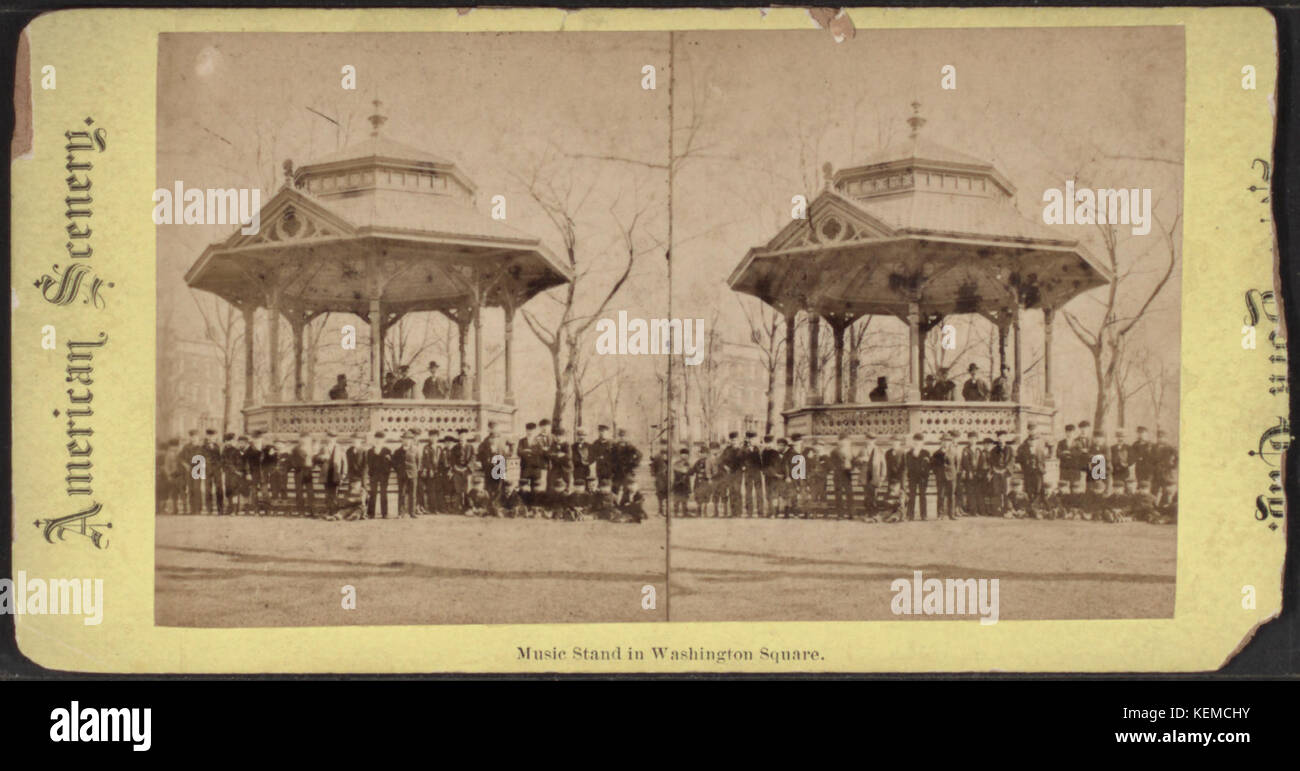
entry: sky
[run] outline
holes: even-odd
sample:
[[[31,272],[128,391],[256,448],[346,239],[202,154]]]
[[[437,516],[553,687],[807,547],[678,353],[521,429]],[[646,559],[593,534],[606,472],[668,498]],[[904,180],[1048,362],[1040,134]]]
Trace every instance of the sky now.
[[[1182,197],[1184,45],[1181,28],[865,30],[838,44],[822,31],[685,33],[678,40],[676,123],[679,145],[694,129],[696,156],[683,159],[674,186],[674,311],[688,316],[694,308],[721,308],[732,339],[747,330],[739,299],[724,283],[749,248],[763,245],[789,222],[792,195],[815,195],[823,163],[845,169],[907,135],[912,102],[920,102],[924,135],[934,142],[992,162],[1017,187],[1016,206],[1027,218],[1041,217],[1043,190],[1063,187],[1066,179],[1091,179],[1089,187],[1152,188],[1156,215],[1172,223]],[[1091,416],[1095,398],[1090,356],[1058,316],[1054,331],[1054,365],[1055,381],[1059,411],[1067,423]],[[1137,334],[1148,356],[1177,371],[1180,287],[1177,271]],[[1121,298],[1138,304],[1159,276],[1144,266],[1124,283]],[[1120,262],[1148,250],[1157,260],[1164,246],[1157,227],[1149,237],[1124,241]],[[1030,312],[1023,323],[1027,361],[1041,346],[1041,314]],[[1081,238],[1096,257],[1105,254],[1092,227],[1061,226],[1064,238]],[[1085,321],[1095,318],[1101,289],[1066,306]],[[871,327],[896,338],[906,334],[903,323],[881,318]],[[956,89],[940,87],[945,65],[955,67]],[[1154,420],[1135,402],[1128,422]]]
[[[791,195],[814,193],[822,163],[844,168],[906,135],[912,101],[920,102],[928,139],[993,162],[1017,187],[1016,207],[1027,217],[1039,217],[1042,191],[1077,176],[1095,187],[1151,188],[1161,220],[1171,221],[1182,198],[1184,40],[1179,28],[868,30],[837,44],[824,31],[679,33],[670,59],[667,33],[162,34],[159,42],[158,187],[261,187],[264,202],[274,194],[286,158],[299,165],[368,136],[372,99],[381,99],[385,136],[453,160],[478,186],[481,213],[494,194],[506,195],[509,226],[542,238],[557,256],[565,251],[550,221],[527,197],[522,178],[540,164],[549,180],[575,186],[581,264],[591,266],[578,305],[596,303],[620,268],[618,222],[640,210],[637,267],[605,316],[664,317],[670,292],[674,317],[718,319],[726,339],[743,343],[749,337],[740,299],[724,282],[748,248],[765,243],[788,221]],[[187,338],[201,337],[200,317],[181,278],[206,245],[230,235],[229,226],[165,225],[158,227],[159,312]],[[516,325],[516,391],[524,420],[549,413],[552,383],[549,356],[520,320]],[[1177,373],[1180,284],[1177,272],[1136,336],[1145,356]],[[1092,378],[1057,376],[1057,402],[1067,422],[1092,415]],[[1055,338],[1055,372],[1090,372],[1088,353],[1058,320]],[[651,384],[664,359],[647,357],[619,363],[627,380]],[[1158,276],[1140,261],[1122,296],[1138,299]],[[1145,239],[1125,240],[1122,256],[1159,252],[1159,228]],[[1036,313],[1024,325],[1028,358],[1042,343]],[[670,197],[666,172],[670,119],[678,162]],[[673,279],[670,291],[662,253],[672,216]],[[1061,227],[1102,255],[1095,233],[1085,227]],[[500,342],[499,314],[486,314],[485,346]],[[485,376],[486,398],[499,398],[502,375],[491,366]],[[1086,295],[1067,307],[1087,321],[1099,305]],[[898,321],[882,319],[872,327],[887,338],[905,333]],[[658,411],[644,399],[628,410],[644,424]],[[555,304],[541,296],[527,306],[545,319]],[[343,65],[356,67],[357,89],[342,89]],[[657,67],[657,88],[642,89],[643,66]],[[956,68],[956,89],[939,87],[945,64]],[[615,363],[598,358],[592,379],[613,375]],[[594,405],[588,421],[607,419]]]
[[[493,195],[506,196],[506,225],[543,239],[556,256],[565,252],[553,225],[527,197],[524,180],[537,165],[558,187],[572,186],[578,224],[580,270],[590,270],[581,283],[580,311],[600,301],[622,267],[615,215],[626,224],[638,210],[638,264],[611,309],[646,317],[658,316],[667,303],[666,271],[660,246],[667,239],[667,90],[642,90],[642,67],[648,62],[667,69],[667,34],[161,34],[158,94],[158,186],[170,188],[178,179],[188,187],[261,187],[263,203],[275,193],[284,159],[298,164],[368,137],[372,99],[381,99],[387,137],[452,160],[478,185],[478,210],[486,216]],[[174,303],[173,322],[191,337],[201,336],[200,318],[182,278],[206,245],[230,235],[227,226],[163,225],[158,228],[159,303]],[[517,317],[515,387],[521,414],[530,420],[550,413],[553,377],[549,355]],[[627,362],[630,375],[652,384],[660,357]],[[499,345],[502,335],[499,311],[485,313],[484,346]],[[501,398],[503,376],[496,364],[483,376],[486,398]],[[556,304],[538,297],[526,307],[546,321]],[[561,159],[577,155],[617,155],[639,163]],[[344,65],[356,68],[356,90],[342,88]],[[592,381],[600,380],[605,361],[597,361]],[[607,418],[594,406],[587,420]]]

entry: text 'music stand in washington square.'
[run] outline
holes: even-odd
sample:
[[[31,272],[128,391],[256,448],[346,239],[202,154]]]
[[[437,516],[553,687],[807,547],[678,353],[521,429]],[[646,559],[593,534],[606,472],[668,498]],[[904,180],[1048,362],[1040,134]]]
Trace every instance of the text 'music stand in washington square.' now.
[[[344,433],[464,428],[479,432],[491,420],[507,433],[514,431],[513,322],[516,310],[539,293],[572,280],[574,274],[539,241],[475,210],[476,185],[452,162],[381,136],[384,118],[376,101],[368,139],[295,168],[286,160],[284,184],[260,211],[260,229],[248,235],[240,227],[224,241],[209,245],[184,276],[189,287],[215,294],[242,311],[246,330],[254,328],[256,310],[285,317],[293,331],[293,392],[288,399],[273,385],[266,403],[255,403],[254,335],[244,335],[244,429],[282,436],[330,431]],[[382,398],[384,332],[408,313],[441,312],[457,325],[467,399]],[[370,339],[369,379],[350,399],[306,402],[303,398],[303,329],[314,317],[327,312],[350,312],[368,323]],[[504,405],[482,401],[482,312],[489,307],[501,308],[504,318]],[[282,383],[278,324],[267,323],[270,384]],[[474,371],[466,371],[465,347],[472,331]]]
[[[923,432],[930,441],[947,432],[974,433],[983,440],[1002,432],[1022,436],[1032,422],[1047,430],[1055,417],[1051,368],[1053,314],[1077,296],[1112,280],[1110,273],[1079,241],[1064,239],[1052,229],[1021,214],[1013,205],[1014,185],[990,163],[931,142],[920,131],[926,120],[914,113],[909,137],[857,166],[826,173],[826,187],[808,203],[806,219],[795,219],[764,245],[751,248],[727,280],[732,290],[755,296],[785,316],[785,431],[828,440],[840,434],[904,437]],[[949,316],[978,313],[998,327],[1001,366],[1012,373],[1006,401],[923,400],[921,385],[926,373],[924,335]],[[908,327],[908,359],[903,390],[883,401],[848,403],[844,372],[844,332],[864,314],[899,317]],[[832,404],[820,399],[821,361],[809,356],[807,404],[795,404],[795,334],[797,315],[802,312],[826,322],[834,339]],[[1043,326],[1043,397],[1040,402],[1024,395],[1021,332],[1025,311],[1035,311]],[[819,350],[822,323],[808,323],[809,350]]]

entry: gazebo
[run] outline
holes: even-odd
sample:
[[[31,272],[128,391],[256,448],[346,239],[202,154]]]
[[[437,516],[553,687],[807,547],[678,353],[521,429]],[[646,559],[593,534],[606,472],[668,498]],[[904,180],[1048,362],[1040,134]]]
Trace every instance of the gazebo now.
[[[249,235],[237,229],[228,239],[208,246],[184,277],[190,287],[216,294],[242,311],[244,324],[244,428],[278,434],[327,431],[346,432],[435,428],[480,430],[491,419],[507,431],[513,431],[514,403],[512,360],[513,321],[516,310],[536,294],[573,280],[573,272],[536,239],[476,211],[476,186],[454,163],[379,135],[384,121],[376,102],[369,139],[296,168],[286,160],[284,184],[260,211],[260,229]],[[385,331],[407,314],[432,311],[442,313],[458,325],[461,368],[466,384],[465,399],[394,399],[381,396]],[[303,327],[325,312],[348,312],[368,322],[370,346],[369,381],[350,385],[349,400],[303,401]],[[482,399],[482,311],[489,307],[501,308],[504,318],[504,403],[491,404]],[[254,322],[257,309],[266,309],[269,383],[262,403],[254,383]],[[293,392],[287,399],[281,391],[280,317],[288,321],[293,337]],[[473,330],[473,372],[466,365],[467,336]]]
[[[755,296],[785,316],[785,431],[823,438],[841,434],[909,435],[953,430],[988,437],[1000,430],[1022,433],[1030,419],[1051,422],[1055,416],[1051,366],[1053,314],[1077,295],[1112,281],[1110,272],[1079,243],[1016,211],[1012,183],[990,163],[930,142],[919,135],[925,119],[914,113],[909,137],[861,165],[826,173],[826,186],[808,205],[806,219],[795,219],[767,243],[750,249],[728,279],[731,289]],[[920,387],[926,372],[924,335],[950,315],[974,313],[987,318],[999,331],[1000,363],[1012,373],[1009,400],[999,401],[923,401]],[[903,391],[882,402],[848,403],[844,386],[844,332],[861,316],[874,314],[893,315],[907,324],[909,352]],[[799,312],[808,314],[808,351],[819,352],[822,320],[834,336],[833,402],[823,404],[819,355],[808,356],[808,403],[795,405],[795,329]],[[1041,311],[1044,337],[1043,400],[1022,399],[1022,316],[1025,311]],[[1007,336],[1013,337],[1013,360],[1007,362]]]

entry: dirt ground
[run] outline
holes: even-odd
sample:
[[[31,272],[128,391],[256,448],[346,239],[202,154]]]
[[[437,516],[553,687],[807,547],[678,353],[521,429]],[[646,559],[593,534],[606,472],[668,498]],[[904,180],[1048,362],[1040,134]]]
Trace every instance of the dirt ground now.
[[[663,621],[664,602],[651,611],[642,608],[642,587],[651,583],[661,594],[665,585],[665,528],[663,519],[653,518],[640,525],[594,521],[577,523],[436,516],[411,520],[323,521],[284,517],[158,516],[155,621],[162,626],[229,627]],[[347,584],[356,589],[356,610],[342,609],[342,589]]]
[[[923,578],[999,578],[1000,619],[1166,618],[1174,615],[1176,527],[1138,523],[1105,524],[1082,521],[1049,521],[970,518],[957,520],[874,524],[839,520],[691,519],[673,521],[671,561],[671,612],[673,621],[770,620],[860,620],[951,619],[944,616],[895,616],[891,610],[891,582],[922,570]]]
[[[220,627],[664,621],[665,521],[655,516],[642,525],[433,517],[410,520],[336,522],[277,517],[160,516],[157,523],[156,620],[159,625]],[[1174,612],[1176,527],[1138,523],[1108,524],[1077,521],[1032,521],[977,518],[887,525],[827,520],[687,519],[673,521],[671,563],[672,621],[777,620],[927,620],[943,616],[894,616],[890,583],[922,570],[924,578],[999,578],[1000,619],[1167,618]],[[642,587],[650,583],[660,594],[655,610],[641,608]],[[342,609],[343,586],[356,587],[356,610]]]

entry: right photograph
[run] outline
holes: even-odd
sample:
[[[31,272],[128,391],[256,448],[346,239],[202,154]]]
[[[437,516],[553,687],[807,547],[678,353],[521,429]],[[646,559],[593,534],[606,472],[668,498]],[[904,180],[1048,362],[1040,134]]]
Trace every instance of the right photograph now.
[[[1028,619],[1170,618],[1174,615],[1177,548],[1185,45],[1181,27],[860,30],[840,41],[823,31],[677,33],[673,55],[671,315],[703,326],[702,354],[673,364],[667,391],[668,430],[649,464],[669,527],[669,583],[673,621],[964,620],[985,624]]]

